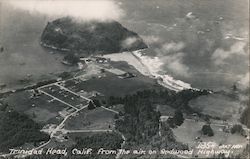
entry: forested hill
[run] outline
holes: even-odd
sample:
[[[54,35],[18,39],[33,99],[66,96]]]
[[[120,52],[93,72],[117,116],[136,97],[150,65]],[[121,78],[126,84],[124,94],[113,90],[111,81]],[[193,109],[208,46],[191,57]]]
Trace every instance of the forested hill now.
[[[43,32],[41,38],[41,42],[42,46],[47,47],[54,49],[66,51],[73,51],[85,54],[101,53],[101,54],[118,52],[130,50],[130,51],[135,50],[146,48],[147,46],[139,36],[134,32],[130,31],[124,27],[119,23],[115,21],[110,21],[100,22],[96,21],[80,22],[68,17],[64,17],[48,23]]]

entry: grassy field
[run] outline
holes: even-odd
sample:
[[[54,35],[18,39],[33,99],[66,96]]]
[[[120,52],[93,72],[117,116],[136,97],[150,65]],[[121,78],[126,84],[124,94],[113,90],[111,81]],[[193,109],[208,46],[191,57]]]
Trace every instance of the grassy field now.
[[[124,79],[119,78],[115,75],[111,73],[107,72],[105,72],[105,77],[95,78],[75,84],[74,83],[70,84],[69,83],[70,81],[66,83],[68,83],[67,88],[72,90],[75,92],[79,92],[82,90],[89,92],[92,91],[97,91],[105,95],[106,96],[123,96],[129,94],[134,93],[140,90],[151,89],[155,89],[160,88],[153,79],[148,78],[138,74],[136,77]]]
[[[58,112],[68,107],[64,104],[58,101],[54,100],[50,97],[46,95],[42,94],[41,95],[36,97],[37,98],[30,98],[31,94],[30,92],[26,91],[16,93],[12,94],[5,99],[5,102],[8,103],[9,107],[19,112],[22,112],[28,115],[29,115],[29,117],[35,121],[42,123],[58,123],[61,119],[59,116]]]
[[[52,112],[57,112],[67,107],[67,106],[57,101],[53,100],[52,99],[52,98],[46,95],[42,94],[41,95],[36,97],[37,98],[29,98],[31,97],[31,93],[27,91],[24,91],[20,92],[12,94],[4,100],[8,103],[8,104],[16,110],[19,111],[26,111],[31,108],[34,107],[38,107],[50,110]]]
[[[240,115],[240,110],[242,106],[239,101],[231,99],[231,98],[225,95],[221,94],[209,94],[211,95],[202,96],[190,101],[189,104],[191,107],[199,110],[205,114],[212,115],[210,116],[218,117],[229,120],[230,119],[234,118],[235,119],[239,119]]]
[[[127,63],[128,62],[121,61],[117,62],[115,61],[111,61],[110,63],[113,67],[118,68],[126,72],[130,72],[136,74],[142,74],[132,66]]]
[[[79,104],[80,105],[85,105],[89,102],[88,101],[80,97],[65,90],[60,88],[59,86],[53,85],[48,87],[42,88],[42,90],[51,95],[52,95],[57,98],[64,101],[65,102],[77,107],[80,108]]]
[[[171,107],[167,105],[157,105],[156,107],[159,112],[160,112],[162,116],[173,116],[175,111],[176,110]]]
[[[98,129],[96,130],[106,129],[110,129],[113,127],[114,123],[114,113],[104,109],[100,107],[97,108],[92,110],[90,110],[86,109],[80,112],[77,116],[73,117],[65,123],[65,129],[74,130],[82,130],[80,129],[87,130],[93,130]]]
[[[33,108],[32,108],[26,111],[25,113],[29,115],[31,118],[37,122],[45,122],[49,120],[50,119],[54,118],[59,114],[48,111],[50,110],[39,108],[40,107],[35,107]]]
[[[124,111],[124,105],[122,104],[116,104],[118,105],[113,105],[109,107],[109,108],[118,112],[120,112],[124,113],[125,109]]]
[[[214,142],[218,145],[223,144],[229,144],[233,145],[238,144],[243,145],[244,148],[248,142],[244,137],[238,134],[236,134],[226,133],[222,131],[223,127],[224,126],[211,125],[211,129],[212,128],[214,132],[214,136],[210,137],[201,135],[201,133],[200,131],[205,123],[203,122],[197,122],[189,120],[185,120],[183,124],[179,127],[175,129],[173,129],[174,134],[176,137],[177,141],[187,144],[191,150],[192,148],[194,149],[198,146],[199,142],[195,140],[196,137],[200,137],[200,141],[205,142]],[[239,149],[236,151],[236,149],[234,153],[238,153],[237,151],[241,151],[244,149]]]
[[[5,99],[4,100],[10,107],[18,111],[23,112],[31,108],[33,103],[36,100],[31,100],[30,97],[31,96],[30,92],[26,91],[21,91],[23,92],[19,92],[12,94]],[[42,99],[41,104],[43,101]]]

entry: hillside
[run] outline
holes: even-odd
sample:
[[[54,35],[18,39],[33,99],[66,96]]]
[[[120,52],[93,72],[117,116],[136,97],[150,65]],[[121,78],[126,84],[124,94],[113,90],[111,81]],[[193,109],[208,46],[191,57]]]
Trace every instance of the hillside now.
[[[86,54],[99,53],[111,53],[130,50],[136,50],[146,48],[147,46],[139,36],[135,33],[125,28],[119,23],[115,21],[101,22],[94,21],[84,22],[79,22],[72,19],[68,17],[64,17],[48,23],[43,32],[41,38],[41,45],[45,47],[65,51],[74,51],[80,53]]]

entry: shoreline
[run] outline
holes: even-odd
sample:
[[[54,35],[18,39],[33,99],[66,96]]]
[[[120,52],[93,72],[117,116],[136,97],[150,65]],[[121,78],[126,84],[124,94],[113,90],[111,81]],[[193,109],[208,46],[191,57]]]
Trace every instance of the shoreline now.
[[[153,58],[148,57],[141,54],[141,50],[142,51],[146,49],[143,49],[134,51],[128,52],[126,52],[111,54],[104,55],[103,57],[108,58],[112,61],[124,61],[131,65],[138,71],[142,74],[149,77],[157,80],[157,83],[164,87],[174,91],[177,92],[187,89],[190,89],[197,90],[199,89],[192,88],[190,84],[188,83],[182,82],[184,81],[174,79],[173,77],[166,74],[163,75],[158,73],[159,69],[160,69],[161,63],[159,59],[157,57]]]

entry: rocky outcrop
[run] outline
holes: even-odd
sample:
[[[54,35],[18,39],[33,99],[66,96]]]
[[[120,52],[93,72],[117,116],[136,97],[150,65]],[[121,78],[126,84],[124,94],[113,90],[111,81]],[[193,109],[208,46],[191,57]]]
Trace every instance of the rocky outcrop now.
[[[80,22],[74,20],[74,19],[67,17],[61,18],[54,21],[48,23],[43,32],[41,38],[41,45],[48,48],[64,51],[75,52],[82,54],[103,54],[120,52],[125,51],[131,51],[146,48],[147,46],[139,36],[134,32],[130,31],[124,27],[119,23],[115,21],[100,22],[96,21]]]

